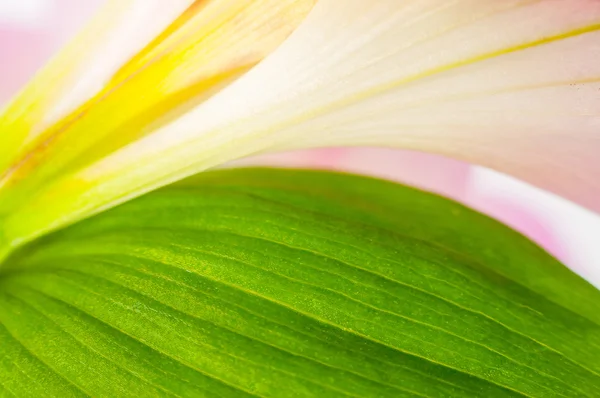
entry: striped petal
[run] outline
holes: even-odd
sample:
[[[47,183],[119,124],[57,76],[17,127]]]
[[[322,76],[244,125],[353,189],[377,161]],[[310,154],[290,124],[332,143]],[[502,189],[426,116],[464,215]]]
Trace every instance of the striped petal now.
[[[160,0],[109,0],[82,32],[48,64],[8,106],[0,116],[0,170],[10,166],[23,151],[25,144],[32,142],[48,127],[73,110],[77,106],[97,94],[123,64],[170,24],[173,19],[193,3],[193,0],[174,0],[167,3]]]
[[[404,1],[320,0],[300,27],[272,55],[228,85],[137,140],[129,140],[128,145],[110,149],[86,164],[78,163],[48,183],[6,220],[6,232],[11,242],[19,242],[201,170],[254,153],[306,147],[350,145],[376,145],[395,146],[440,153],[508,172],[599,211],[600,177],[600,94],[600,3],[594,0],[422,0]]]
[[[49,66],[9,107],[0,121],[0,131],[4,140],[1,154],[6,170],[0,177],[0,214],[14,214],[16,206],[40,189],[98,160],[133,141],[150,133],[213,95],[249,70],[281,44],[306,16],[316,0],[179,0],[175,2],[131,0],[125,1],[115,0],[110,2],[88,29]],[[151,28],[144,28],[140,35],[136,21],[152,22]],[[136,37],[130,44],[126,35],[133,32]]]

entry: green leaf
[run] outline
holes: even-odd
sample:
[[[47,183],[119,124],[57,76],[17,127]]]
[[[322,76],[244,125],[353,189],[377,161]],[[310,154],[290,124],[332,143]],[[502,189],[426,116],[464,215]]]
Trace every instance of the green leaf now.
[[[388,182],[361,177],[320,172],[247,169],[207,173],[150,194],[39,240],[11,256],[0,271],[0,395],[29,397],[264,396],[439,397],[600,397],[600,292],[523,237],[496,222],[446,199]]]

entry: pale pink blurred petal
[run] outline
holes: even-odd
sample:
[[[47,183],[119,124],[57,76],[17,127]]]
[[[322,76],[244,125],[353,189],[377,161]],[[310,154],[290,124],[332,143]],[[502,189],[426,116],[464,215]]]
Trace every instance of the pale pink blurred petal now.
[[[600,288],[600,251],[598,247],[598,237],[600,237],[600,216],[574,203],[509,176],[481,167],[473,167],[471,174],[468,193],[463,200],[466,204],[503,222],[526,235],[563,261],[568,266]]]
[[[354,149],[342,148],[319,148],[321,149],[300,150],[271,153],[245,158],[227,163],[223,167],[265,166],[272,167],[301,168],[312,168],[330,170],[334,170],[339,169],[339,162],[345,155],[349,151]]]
[[[36,30],[27,30],[23,31],[15,30],[10,30],[5,27],[0,27],[0,53],[3,61],[0,64],[0,76],[2,76],[2,81],[0,85],[0,104],[9,100],[27,81],[52,52],[52,41]]]
[[[468,182],[470,166],[464,162],[436,155],[424,153],[380,148],[365,148],[358,150],[348,150],[339,162],[338,168],[348,171],[380,177],[400,182],[443,195],[460,201],[464,196]]]
[[[236,166],[265,165],[283,167],[312,168],[345,171],[393,180],[459,200],[464,199],[469,177],[470,166],[463,162],[436,155],[402,150],[379,148],[326,148],[313,150],[303,150],[257,156],[229,163],[228,167]]]

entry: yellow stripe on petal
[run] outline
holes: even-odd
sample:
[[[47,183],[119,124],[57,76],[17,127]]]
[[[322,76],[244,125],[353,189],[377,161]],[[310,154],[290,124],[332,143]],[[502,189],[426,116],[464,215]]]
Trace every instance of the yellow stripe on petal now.
[[[25,144],[29,143],[54,122],[84,101],[99,92],[126,60],[140,50],[193,0],[173,0],[166,3],[161,0],[109,0],[82,32],[56,56],[0,114],[0,172],[15,163]],[[151,23],[146,20],[149,15],[153,15]]]
[[[315,0],[207,0],[196,2],[167,28],[158,38],[122,67],[99,93],[42,133],[27,147],[0,180],[2,207],[0,211],[6,211],[20,202],[22,198],[62,174],[76,170],[137,139],[176,117],[210,97],[254,66],[274,50],[300,24],[312,7]]]
[[[130,59],[113,77],[111,84],[108,86],[114,86],[122,81],[140,69],[151,60],[156,57],[162,52],[168,49],[169,43],[173,44],[177,43],[177,40],[172,40],[177,32],[183,27],[208,4],[211,0],[197,0],[192,2],[188,8],[183,12],[161,33],[145,46],[143,50]]]

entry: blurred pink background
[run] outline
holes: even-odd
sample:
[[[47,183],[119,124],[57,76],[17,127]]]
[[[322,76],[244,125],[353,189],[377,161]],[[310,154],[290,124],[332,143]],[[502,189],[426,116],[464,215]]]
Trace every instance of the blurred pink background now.
[[[239,163],[336,169],[377,176],[401,182],[445,195],[487,214],[515,228],[535,241],[594,284],[600,287],[600,252],[597,248],[600,231],[600,216],[567,201],[512,178],[487,169],[427,154],[378,148],[354,148],[350,149],[334,148],[280,154],[245,160]],[[81,27],[103,0],[0,0],[0,105],[4,105],[52,55]]]

